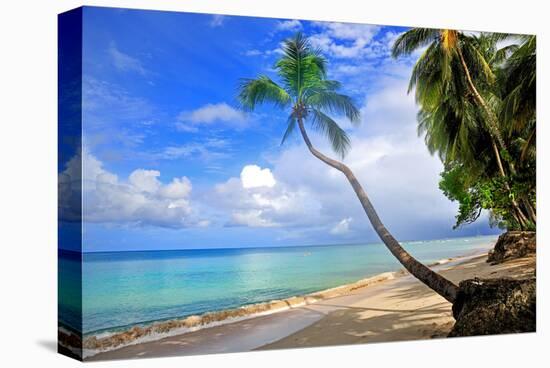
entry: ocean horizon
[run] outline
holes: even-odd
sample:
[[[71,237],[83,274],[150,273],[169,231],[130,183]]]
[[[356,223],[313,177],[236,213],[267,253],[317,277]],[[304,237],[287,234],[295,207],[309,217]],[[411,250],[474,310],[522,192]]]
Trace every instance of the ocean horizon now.
[[[80,257],[75,257],[73,252],[60,251],[60,268],[82,272],[82,321],[76,309],[80,307],[71,303],[70,290],[64,291],[59,308],[67,318],[61,323],[78,330],[81,322],[83,334],[90,336],[120,331],[136,326],[142,326],[157,322],[214,312],[316,292],[350,283],[385,272],[396,271],[402,268],[382,243],[359,244],[351,244],[240,248],[226,248],[99,252],[83,252]],[[402,242],[403,246],[422,262],[429,264],[443,259],[476,254],[487,250],[493,245],[498,235],[490,235],[436,240]],[[80,276],[66,272],[59,277],[76,279]],[[83,262],[81,271],[75,266],[81,257]]]

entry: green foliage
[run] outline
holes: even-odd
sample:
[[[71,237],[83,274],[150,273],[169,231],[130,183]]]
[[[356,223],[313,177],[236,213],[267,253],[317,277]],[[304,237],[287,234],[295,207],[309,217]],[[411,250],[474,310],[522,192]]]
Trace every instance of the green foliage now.
[[[350,147],[350,142],[349,138],[343,129],[339,127],[337,123],[331,118],[318,109],[311,109],[311,124],[312,128],[326,136],[335,152],[345,155]]]
[[[426,48],[416,62],[410,78],[409,92],[414,90],[417,103],[420,109],[418,115],[418,134],[423,137],[430,152],[438,155],[446,168],[441,174],[440,188],[449,199],[459,203],[456,227],[476,221],[484,209],[490,212],[491,224],[511,229],[534,227],[534,217],[530,216],[528,221],[522,218],[520,212],[528,212],[536,207],[536,119],[535,115],[536,57],[536,44],[534,36],[514,36],[505,34],[483,33],[476,35],[467,35],[457,31],[416,28],[401,34],[393,46],[392,53],[394,57],[408,55],[421,48]],[[505,39],[508,46],[499,47]],[[504,166],[504,177],[499,162]]]
[[[450,200],[458,202],[459,208],[454,229],[463,225],[472,223],[478,219],[482,210],[486,210],[490,211],[491,217],[491,224],[500,228],[515,229],[519,227],[516,219],[513,215],[513,209],[511,205],[510,198],[512,195],[518,197],[522,189],[518,187],[513,189],[511,195],[505,186],[503,177],[498,176],[488,177],[480,173],[472,175],[472,172],[462,166],[456,166],[445,169],[441,174],[441,179],[439,186],[442,191]]]
[[[291,103],[291,97],[285,90],[280,87],[268,77],[263,75],[255,79],[243,79],[241,83],[239,97],[242,107],[248,110],[254,110],[256,106],[267,102],[279,107],[283,108],[287,106]]]
[[[448,198],[459,203],[459,212],[456,216],[457,221],[454,227],[455,229],[463,224],[468,224],[474,222],[480,215],[482,208],[479,198],[471,188],[470,183],[468,183],[467,178],[464,174],[464,168],[460,167],[456,167],[440,173],[442,178],[439,184],[439,187]]]

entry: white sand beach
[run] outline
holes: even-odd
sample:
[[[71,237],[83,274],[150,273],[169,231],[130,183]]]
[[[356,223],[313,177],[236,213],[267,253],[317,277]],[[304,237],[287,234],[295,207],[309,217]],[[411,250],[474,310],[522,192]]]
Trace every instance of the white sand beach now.
[[[407,340],[414,340],[445,337],[453,324],[451,304],[404,271],[391,274],[376,278],[370,282],[356,283],[323,292],[321,298],[311,298],[291,305],[285,310],[156,340],[132,345],[90,356],[87,360],[128,359],[134,358],[238,352],[243,351],[321,346]],[[536,258],[531,256],[492,266],[486,262],[486,254],[473,257],[461,258],[433,267],[455,282],[475,277],[488,278],[504,277],[521,278],[534,275]]]

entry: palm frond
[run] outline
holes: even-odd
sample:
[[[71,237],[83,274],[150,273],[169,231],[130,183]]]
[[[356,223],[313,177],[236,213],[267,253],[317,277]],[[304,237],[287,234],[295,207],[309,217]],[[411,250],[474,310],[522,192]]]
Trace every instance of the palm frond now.
[[[396,58],[403,55],[409,55],[416,50],[423,47],[428,45],[438,38],[441,31],[437,29],[423,28],[414,28],[408,31],[407,31],[399,36],[394,43],[392,47],[392,57]]]
[[[429,73],[438,72],[440,65],[438,61],[440,57],[439,55],[439,51],[436,44],[432,43],[421,55],[416,62],[413,68],[408,88],[408,94],[416,87],[424,81]]]
[[[267,76],[260,76],[255,79],[242,79],[239,88],[238,99],[242,107],[247,110],[253,110],[258,105],[267,102],[271,103],[279,107],[285,107],[289,105],[291,101],[291,97],[283,88],[278,85]]]
[[[287,121],[287,127],[284,134],[280,144],[283,145],[286,140],[291,136],[295,129],[297,124],[297,120],[294,114],[290,114],[290,115]]]
[[[335,153],[344,158],[350,147],[350,140],[346,132],[331,118],[318,109],[312,109],[310,113],[310,122],[313,129],[324,135],[328,138]]]
[[[519,46],[515,44],[511,44],[503,47],[497,50],[496,51],[491,59],[489,60],[491,64],[498,65],[502,63],[512,55],[519,47]]]
[[[353,102],[352,97],[328,90],[326,91],[320,91],[307,97],[305,101],[306,104],[313,107],[318,110],[323,110],[332,113],[345,115],[349,119],[351,123],[356,124],[360,123],[360,112]]]
[[[320,55],[318,51],[312,49],[307,39],[300,32],[294,36],[284,41],[283,48],[284,56],[276,62],[275,68],[283,80],[286,88],[290,92],[296,97],[301,96],[303,89],[316,80],[323,79],[326,75],[326,59]]]
[[[536,36],[525,36],[525,41],[509,58],[506,62],[502,78],[503,92],[504,97],[502,103],[500,117],[508,131],[510,135],[513,132],[521,132],[532,121],[536,120]]]
[[[480,49],[473,44],[465,41],[462,45],[464,52],[465,57],[467,60],[466,62],[469,67],[470,72],[474,72],[474,77],[482,77],[484,78],[483,82],[490,84],[494,83],[495,79],[495,76],[492,69],[484,55],[480,51]]]

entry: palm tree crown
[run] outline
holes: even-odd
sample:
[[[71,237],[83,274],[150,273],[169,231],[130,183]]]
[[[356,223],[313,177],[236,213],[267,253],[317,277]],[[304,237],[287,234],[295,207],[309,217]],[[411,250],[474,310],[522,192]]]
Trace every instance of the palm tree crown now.
[[[275,69],[282,82],[278,84],[267,76],[262,75],[254,79],[243,79],[239,87],[238,100],[245,109],[252,110],[262,103],[270,103],[282,109],[289,109],[289,114],[286,131],[283,136],[281,144],[293,133],[297,124],[307,121],[313,129],[325,135],[329,140],[334,151],[343,158],[350,148],[350,140],[347,134],[328,114],[334,114],[343,115],[354,124],[358,124],[360,119],[360,113],[350,97],[338,92],[341,86],[339,82],[327,79],[326,70],[326,60],[318,51],[313,49],[307,40],[300,32],[283,42],[283,56],[275,63]]]

